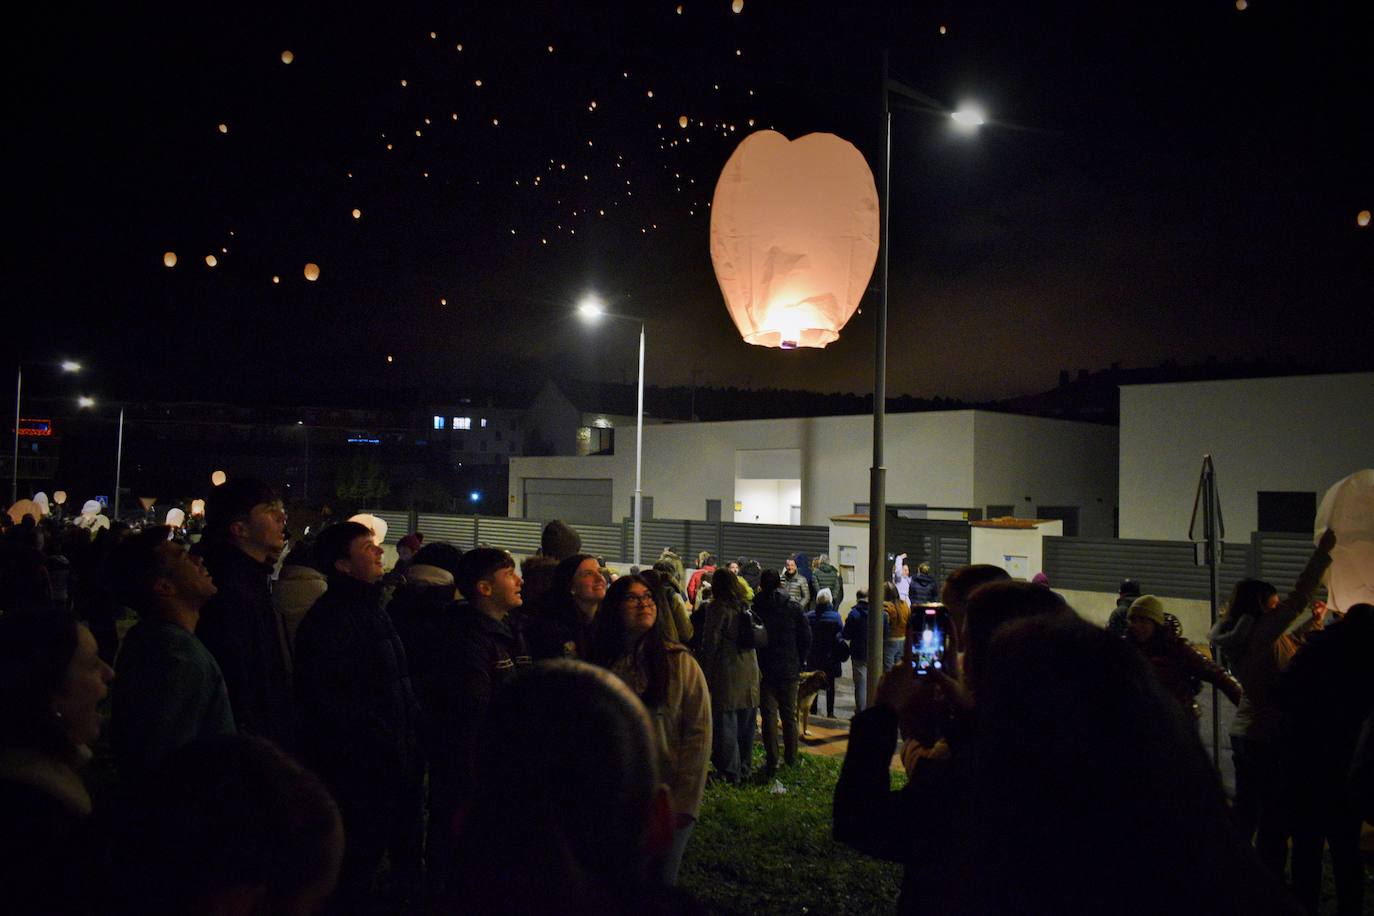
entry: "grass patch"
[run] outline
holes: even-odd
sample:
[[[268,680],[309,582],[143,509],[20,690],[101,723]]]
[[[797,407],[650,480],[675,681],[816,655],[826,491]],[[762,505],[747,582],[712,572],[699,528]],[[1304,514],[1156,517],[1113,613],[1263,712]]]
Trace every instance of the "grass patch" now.
[[[903,867],[864,856],[831,839],[831,801],[842,760],[800,753],[797,766],[780,768],[778,780],[787,791],[784,795],[769,791],[773,783],[734,787],[713,781],[707,787],[698,822],[686,851],[678,882],[715,914],[853,914],[894,912],[900,888]],[[756,746],[755,771],[762,768],[762,751]],[[905,781],[903,775],[893,774],[894,789]]]

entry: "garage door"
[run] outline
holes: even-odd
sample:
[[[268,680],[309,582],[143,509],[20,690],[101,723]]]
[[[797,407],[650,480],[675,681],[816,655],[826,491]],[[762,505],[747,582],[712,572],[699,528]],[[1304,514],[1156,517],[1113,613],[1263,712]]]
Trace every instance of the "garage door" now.
[[[541,520],[560,519],[573,523],[594,524],[610,524],[612,520],[612,479],[525,478],[524,483],[524,518]]]

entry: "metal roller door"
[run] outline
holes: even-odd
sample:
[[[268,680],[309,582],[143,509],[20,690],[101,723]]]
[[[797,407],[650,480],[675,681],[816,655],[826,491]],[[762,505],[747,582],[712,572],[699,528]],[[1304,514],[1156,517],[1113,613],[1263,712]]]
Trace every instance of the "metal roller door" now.
[[[604,479],[525,478],[524,483],[524,518],[543,520],[560,519],[572,523],[608,525],[612,523],[612,480]]]

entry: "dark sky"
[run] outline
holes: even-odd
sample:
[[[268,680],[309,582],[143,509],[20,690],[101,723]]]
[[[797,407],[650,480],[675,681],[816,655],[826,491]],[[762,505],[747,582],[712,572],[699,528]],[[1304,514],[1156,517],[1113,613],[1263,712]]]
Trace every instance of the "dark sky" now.
[[[1355,3],[1199,0],[1142,3],[830,2],[747,0],[737,15],[726,0],[545,3],[260,7],[257,3],[27,11],[7,36],[8,87],[19,112],[6,128],[8,251],[4,285],[10,332],[30,359],[75,355],[93,368],[84,384],[107,397],[231,397],[242,388],[276,384],[284,402],[346,386],[499,384],[552,371],[621,381],[635,376],[633,328],[586,330],[566,316],[587,290],[649,320],[649,382],[869,391],[875,296],[828,349],[777,353],[740,342],[709,263],[709,200],[723,163],[754,122],[792,136],[828,130],[855,142],[878,171],[881,50],[889,48],[894,72],[946,107],[977,99],[993,119],[975,138],[958,138],[934,111],[900,110],[894,115],[889,392],[981,399],[1052,388],[1059,370],[1265,356],[1370,366],[1374,229],[1357,226],[1358,211],[1374,208],[1369,60],[1374,34]],[[320,265],[318,282],[303,279],[306,262]]]

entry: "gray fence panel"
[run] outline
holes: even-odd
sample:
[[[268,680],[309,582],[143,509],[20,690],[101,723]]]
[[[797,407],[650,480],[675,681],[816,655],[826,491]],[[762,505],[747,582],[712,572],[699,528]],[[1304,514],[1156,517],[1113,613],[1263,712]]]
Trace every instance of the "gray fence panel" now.
[[[968,536],[961,537],[957,535],[940,535],[935,537],[936,551],[932,569],[937,580],[942,583],[952,571],[970,562],[971,542]]]
[[[627,560],[622,555],[622,531],[619,525],[573,525],[582,539],[582,552],[596,555],[607,561],[618,561]],[[648,551],[647,546],[644,551],[647,557]],[[655,551],[654,558],[658,557]],[[646,558],[646,563],[651,561]]]
[[[417,529],[425,534],[426,543],[435,542],[446,542],[466,551],[476,546],[476,528],[477,522],[475,516],[465,516],[423,513],[417,516]]]
[[[1143,592],[1161,596],[1203,600],[1209,597],[1209,569],[1195,564],[1193,544],[1185,541],[1163,541],[1045,537],[1044,542],[1045,572],[1055,588],[1116,593],[1122,579],[1128,577],[1139,580]],[[1233,584],[1248,574],[1249,547],[1242,544],[1226,544],[1220,576],[1222,601]]]
[[[388,528],[384,544],[394,545],[410,531],[411,513],[406,510],[394,510],[364,509],[359,512],[373,515],[385,521]]]
[[[1253,560],[1251,566],[1251,575],[1270,583],[1284,596],[1290,592],[1314,550],[1314,543],[1311,536],[1287,533],[1257,533],[1252,536]]]
[[[481,516],[477,518],[476,537],[478,542],[504,549],[516,554],[531,554],[538,551],[544,523],[540,521],[514,518]]]
[[[683,522],[685,529],[685,539],[688,553],[683,555],[684,561],[690,566],[695,565],[697,557],[701,552],[706,552],[719,558],[722,551],[721,523],[695,520],[688,520]]]
[[[671,548],[689,566],[695,562],[695,555],[689,555],[686,523],[678,520],[646,519],[641,524],[641,559],[646,564],[652,564],[665,548]],[[623,534],[627,553],[633,551],[633,522],[627,518],[623,524]]]
[[[805,526],[722,523],[722,551],[725,560],[742,556],[758,560],[765,568],[781,569],[785,559],[790,553],[803,552],[813,558],[829,551],[829,528],[822,526]]]

